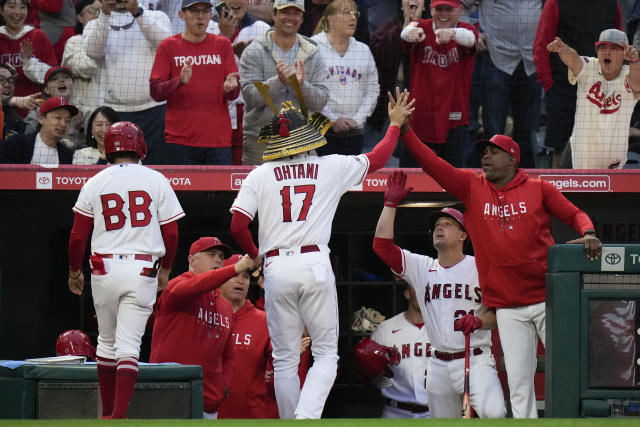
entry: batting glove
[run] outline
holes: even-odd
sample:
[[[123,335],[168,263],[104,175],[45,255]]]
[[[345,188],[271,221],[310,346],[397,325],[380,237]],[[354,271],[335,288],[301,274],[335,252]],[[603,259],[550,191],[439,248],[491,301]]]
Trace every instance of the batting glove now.
[[[481,328],[483,324],[482,320],[476,316],[470,315],[472,314],[468,314],[463,317],[459,319],[454,322],[454,330],[458,331],[462,331],[465,336],[468,335]]]
[[[372,385],[373,385],[379,388],[384,388],[389,387],[393,385],[393,381],[391,378],[384,376],[380,376],[372,381]]]
[[[385,192],[384,199],[385,200],[384,205],[388,207],[396,208],[399,202],[403,200],[408,193],[412,191],[413,187],[405,187],[407,178],[406,173],[399,171],[395,171],[387,177],[387,188]]]

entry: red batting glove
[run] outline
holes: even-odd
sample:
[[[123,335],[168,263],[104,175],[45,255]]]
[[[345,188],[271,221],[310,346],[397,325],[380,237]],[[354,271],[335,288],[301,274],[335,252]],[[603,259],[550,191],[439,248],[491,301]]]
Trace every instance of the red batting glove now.
[[[395,171],[387,177],[387,188],[384,195],[384,206],[395,208],[397,207],[398,203],[404,199],[408,193],[412,191],[413,187],[405,188],[407,177],[406,173],[399,171]]]
[[[482,320],[479,318],[470,314],[468,314],[454,322],[454,331],[462,331],[465,336],[468,335],[481,328],[483,324]]]

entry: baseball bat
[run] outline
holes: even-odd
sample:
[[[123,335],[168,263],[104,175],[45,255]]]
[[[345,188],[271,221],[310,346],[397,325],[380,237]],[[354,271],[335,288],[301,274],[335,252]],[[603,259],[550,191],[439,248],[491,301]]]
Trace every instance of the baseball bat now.
[[[462,407],[462,418],[468,419],[469,418],[473,418],[473,409],[470,403],[470,383],[469,379],[470,375],[470,334],[465,335],[465,364],[464,391]]]

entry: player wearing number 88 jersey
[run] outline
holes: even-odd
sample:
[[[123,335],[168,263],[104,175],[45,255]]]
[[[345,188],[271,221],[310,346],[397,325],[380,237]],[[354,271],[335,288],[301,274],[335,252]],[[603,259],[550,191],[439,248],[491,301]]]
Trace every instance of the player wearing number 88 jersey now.
[[[326,399],[335,379],[337,369],[338,311],[335,281],[329,258],[329,242],[333,217],[342,195],[365,178],[366,174],[384,166],[395,147],[400,130],[412,111],[407,92],[399,95],[397,107],[389,109],[390,125],[385,138],[369,153],[357,156],[332,155],[319,157],[308,151],[326,144],[323,135],[331,122],[315,112],[309,123],[304,114],[289,104],[273,117],[260,134],[270,141],[263,158],[268,162],[249,172],[231,208],[232,214],[231,233],[240,247],[252,257],[262,256],[265,282],[265,308],[274,357],[274,383],[280,418],[320,418]],[[300,357],[300,340],[305,324],[311,338],[314,362],[300,391],[298,371]],[[257,212],[260,216],[258,250],[247,226]]]
[[[124,418],[136,382],[141,339],[159,288],[166,286],[177,245],[178,231],[176,220],[185,215],[167,179],[161,174],[138,163],[146,153],[146,146],[141,130],[131,122],[119,122],[110,126],[105,136],[105,152],[111,165],[85,182],[74,208],[75,220],[69,243],[69,288],[75,294],[82,295],[84,281],[81,266],[87,239],[93,228],[90,257],[92,294],[98,322],[97,367],[102,406],[102,416],[108,418]]]
[[[429,216],[430,229],[433,233],[433,244],[438,253],[437,259],[400,249],[393,241],[396,206],[411,189],[405,187],[406,175],[402,172],[395,172],[388,178],[384,207],[377,225],[373,249],[393,271],[408,282],[415,290],[431,345],[435,348],[429,364],[426,384],[431,416],[435,418],[460,417],[464,384],[465,335],[471,334],[470,396],[472,405],[480,417],[493,418],[504,417],[506,412],[502,390],[495,367],[495,362],[491,353],[491,329],[496,327],[495,313],[483,305],[475,259],[463,253],[463,245],[467,238],[463,215],[458,211],[448,207]]]

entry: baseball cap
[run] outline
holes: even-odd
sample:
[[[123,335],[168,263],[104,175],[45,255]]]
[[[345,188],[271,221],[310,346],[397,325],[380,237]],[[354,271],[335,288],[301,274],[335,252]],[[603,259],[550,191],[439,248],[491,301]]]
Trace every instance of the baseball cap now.
[[[227,245],[222,243],[217,237],[201,237],[192,244],[189,251],[189,255],[193,255],[196,253],[208,250],[209,249],[220,249],[224,254],[225,259],[230,257],[233,253],[231,248]]]
[[[70,69],[66,67],[60,66],[54,66],[49,69],[46,73],[44,78],[44,82],[45,86],[46,84],[49,80],[51,78],[55,75],[60,73],[64,73],[68,74],[73,79],[73,75]]]
[[[43,102],[40,106],[39,111],[39,115],[43,115],[53,110],[61,108],[65,108],[70,112],[71,116],[75,116],[78,112],[77,108],[69,103],[65,98],[59,97],[52,97]]]
[[[430,6],[431,7],[435,7],[439,5],[445,5],[450,6],[454,8],[460,6],[461,2],[460,0],[432,0]]]
[[[511,138],[505,135],[497,134],[488,140],[478,140],[475,146],[478,151],[482,153],[485,146],[490,144],[494,145],[503,150],[509,154],[515,157],[519,164],[520,161],[520,148],[518,144]]]
[[[304,4],[305,4],[304,0],[275,0],[274,3],[274,9],[280,10],[285,8],[288,7],[296,7],[304,12],[305,10]]]
[[[206,4],[212,7],[213,7],[211,0],[182,0],[182,4],[181,9],[183,10],[195,4],[202,3]]]
[[[435,224],[440,217],[449,217],[457,221],[462,227],[466,231],[465,223],[463,214],[459,210],[452,208],[446,207],[438,211],[432,212],[428,217],[428,223],[431,230],[435,230]]]
[[[229,257],[225,259],[224,264],[225,268],[227,266],[234,265],[238,262],[243,258],[243,256],[239,254],[234,254]]]
[[[625,33],[617,29],[606,29],[600,33],[599,40],[595,44],[596,48],[597,47],[603,44],[612,44],[617,45],[624,48],[624,46],[628,44],[628,39]]]

